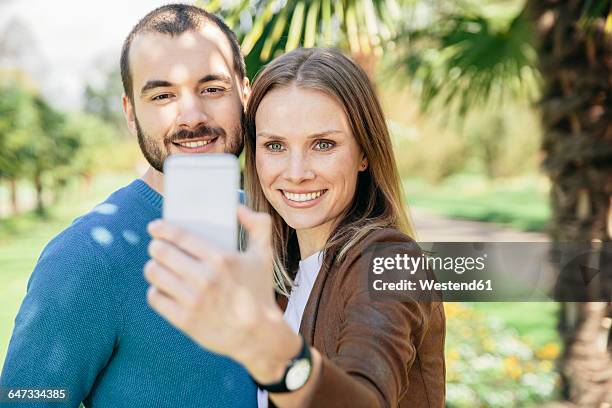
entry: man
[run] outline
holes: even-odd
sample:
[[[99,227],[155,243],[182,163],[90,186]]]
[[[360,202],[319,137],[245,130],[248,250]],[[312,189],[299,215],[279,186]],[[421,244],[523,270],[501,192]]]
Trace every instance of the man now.
[[[225,152],[239,154],[242,149],[241,120],[249,91],[249,85],[236,37],[220,19],[198,8],[185,5],[167,5],[152,11],[136,25],[125,41],[121,59],[121,69],[124,88],[123,107],[129,129],[137,138],[150,167],[142,178],[119,190],[52,240],[42,253],[28,284],[28,290],[15,322],[15,327],[0,380],[0,389],[65,389],[67,396],[62,406],[78,407],[81,402],[88,407],[247,407],[256,405],[256,387],[244,369],[231,360],[206,351],[170,325],[147,306],[143,266],[149,259],[147,248],[150,238],[146,231],[148,222],[161,216],[164,159],[170,154],[181,152],[190,153]]]

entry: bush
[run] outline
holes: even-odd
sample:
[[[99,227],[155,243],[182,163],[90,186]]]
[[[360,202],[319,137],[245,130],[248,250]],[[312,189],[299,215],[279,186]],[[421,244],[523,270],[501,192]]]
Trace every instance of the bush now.
[[[502,108],[480,112],[470,115],[466,121],[464,132],[464,137],[471,157],[477,164],[481,173],[492,179],[503,177],[513,177],[537,171],[539,164],[539,153],[541,141],[541,131],[538,118],[535,112],[515,104],[508,104]]]
[[[408,128],[403,127],[398,123],[392,121],[389,125],[391,130],[394,143],[394,149],[398,165],[398,169],[402,177],[421,177],[432,182],[439,182],[454,174],[461,172],[465,166],[468,151],[465,143],[452,132],[434,127],[421,131],[414,129],[412,135]]]

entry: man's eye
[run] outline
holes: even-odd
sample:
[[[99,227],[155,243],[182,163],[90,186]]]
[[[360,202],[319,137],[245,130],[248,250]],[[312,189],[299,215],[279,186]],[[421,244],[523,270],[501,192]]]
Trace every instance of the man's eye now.
[[[169,94],[162,94],[155,96],[151,99],[154,101],[158,101],[170,98],[171,95]]]
[[[328,150],[334,147],[334,143],[332,141],[322,140],[320,141],[318,141],[315,146],[316,150]]]
[[[210,87],[202,90],[202,93],[206,93],[211,94],[220,93],[224,91],[224,89],[222,88],[214,87]]]
[[[271,151],[277,152],[282,151],[283,147],[281,143],[275,142],[271,142],[266,144],[266,147]]]

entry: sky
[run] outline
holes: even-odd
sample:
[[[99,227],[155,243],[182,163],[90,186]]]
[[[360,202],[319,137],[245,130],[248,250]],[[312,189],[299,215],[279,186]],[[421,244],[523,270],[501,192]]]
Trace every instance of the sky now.
[[[171,1],[155,0],[1,0],[0,5],[0,32],[7,23],[16,17],[25,23],[32,32],[37,49],[41,56],[39,60],[39,73],[36,78],[45,96],[57,107],[72,109],[78,107],[85,82],[99,76],[100,67],[118,64],[122,42],[134,25],[149,11]]]

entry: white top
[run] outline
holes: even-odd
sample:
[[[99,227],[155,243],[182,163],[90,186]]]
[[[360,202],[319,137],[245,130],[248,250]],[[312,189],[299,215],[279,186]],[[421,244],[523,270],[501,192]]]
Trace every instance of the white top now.
[[[299,267],[294,281],[294,285],[291,291],[286,309],[284,313],[284,318],[295,333],[299,332],[300,325],[305,307],[323,262],[322,256],[323,252],[320,251],[299,262]],[[268,394],[266,391],[258,390],[258,408],[268,408]]]

